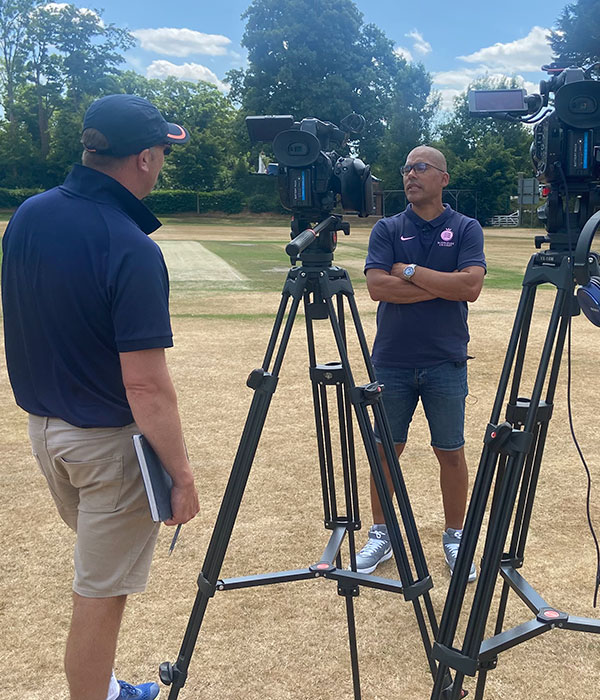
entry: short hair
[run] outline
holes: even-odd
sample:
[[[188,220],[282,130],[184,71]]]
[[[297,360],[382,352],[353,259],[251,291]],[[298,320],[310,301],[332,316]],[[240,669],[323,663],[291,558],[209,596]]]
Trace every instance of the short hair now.
[[[84,146],[84,150],[82,154],[82,164],[89,167],[101,170],[112,170],[120,166],[128,156],[118,157],[109,154],[99,153],[95,151],[99,150],[101,151],[109,148],[109,143],[105,136],[99,131],[93,128],[87,128],[82,132],[81,142]]]

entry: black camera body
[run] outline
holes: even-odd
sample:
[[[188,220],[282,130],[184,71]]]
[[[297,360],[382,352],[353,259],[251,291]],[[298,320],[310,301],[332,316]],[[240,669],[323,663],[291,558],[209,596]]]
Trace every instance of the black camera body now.
[[[272,142],[273,151],[278,162],[269,166],[278,177],[278,188],[282,205],[299,217],[308,221],[322,220],[340,203],[344,211],[364,218],[373,212],[373,181],[369,166],[359,159],[351,156],[341,156],[329,147],[332,141],[343,145],[349,133],[359,133],[364,123],[363,117],[354,113],[340,122],[345,131],[331,123],[312,118],[305,118],[298,122],[291,115],[253,116],[245,117],[251,143],[266,141]]]
[[[545,224],[551,249],[565,250],[577,241],[569,241],[571,229],[578,235],[583,225],[600,205],[600,82],[591,78],[582,68],[561,68],[551,65],[543,68],[553,76],[540,82],[540,94],[527,96],[525,90],[474,90],[469,93],[469,111],[475,117],[488,116],[531,124],[535,124],[531,155],[536,176],[540,182],[545,184],[544,192],[548,203],[537,212]]]
[[[540,90],[544,96],[554,91],[554,112],[541,120],[534,128],[534,139],[531,151],[532,158],[538,179],[543,182],[552,183],[562,179],[561,168],[567,180],[600,180],[600,83],[593,80],[586,80],[583,75],[581,69],[566,69],[553,81],[541,81]]]

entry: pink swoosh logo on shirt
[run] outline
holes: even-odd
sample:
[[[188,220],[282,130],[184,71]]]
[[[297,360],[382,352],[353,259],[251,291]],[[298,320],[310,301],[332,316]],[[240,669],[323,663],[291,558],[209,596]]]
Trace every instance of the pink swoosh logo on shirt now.
[[[415,236],[407,237],[401,236],[401,241],[406,241],[411,240],[415,238]]]

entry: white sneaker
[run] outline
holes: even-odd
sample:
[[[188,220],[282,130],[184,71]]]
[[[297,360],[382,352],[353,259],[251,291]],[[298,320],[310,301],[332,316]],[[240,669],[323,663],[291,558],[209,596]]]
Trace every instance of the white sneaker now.
[[[449,568],[452,576],[455,567],[462,536],[462,530],[456,530],[449,527],[443,534],[443,545],[445,560]],[[475,581],[477,574],[474,563],[471,563],[470,574],[469,572],[468,582],[472,582]]]
[[[356,556],[356,560],[357,572],[368,574],[373,572],[378,565],[392,557],[392,550],[386,525],[384,524],[375,524],[369,530],[367,542]]]

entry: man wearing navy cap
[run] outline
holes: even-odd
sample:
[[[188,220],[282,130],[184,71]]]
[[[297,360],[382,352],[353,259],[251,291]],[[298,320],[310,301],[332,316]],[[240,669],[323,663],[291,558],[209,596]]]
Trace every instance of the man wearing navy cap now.
[[[189,135],[183,127],[167,122],[152,104],[137,96],[120,94],[103,97],[92,104],[84,116],[82,165],[75,165],[63,185],[27,200],[12,217],[3,239],[2,290],[7,366],[16,401],[29,415],[29,431],[33,452],[63,520],[76,532],[72,620],[65,653],[65,666],[71,700],[151,700],[160,692],[156,682],[134,686],[116,679],[112,671],[119,630],[127,595],[145,589],[159,525],[152,522],[131,436],[143,432],[173,478],[172,503],[173,518],[166,525],[185,523],[199,511],[197,490],[184,446],[175,392],[166,365],[164,349],[173,345],[168,305],[168,275],[160,248],[147,236],[161,225],[140,200],[152,190],[171,145],[187,143]]]
[[[403,453],[416,404],[421,400],[429,425],[432,447],[440,466],[440,480],[445,523],[442,538],[445,561],[453,572],[460,544],[467,497],[468,475],[464,452],[464,411],[467,392],[467,344],[469,340],[467,321],[467,303],[477,299],[481,291],[486,267],[483,249],[483,233],[479,222],[454,211],[442,201],[443,188],[449,183],[446,160],[441,152],[429,146],[419,146],[411,151],[401,169],[408,207],[398,215],[380,220],[372,230],[365,267],[366,281],[371,298],[379,303],[377,314],[377,331],[372,356],[377,378],[384,386],[383,399],[398,457]],[[379,564],[392,556],[391,546],[376,490],[371,482],[371,497],[374,522],[366,544],[356,557],[357,570],[370,574]],[[476,570],[472,564],[469,581],[476,580]]]

